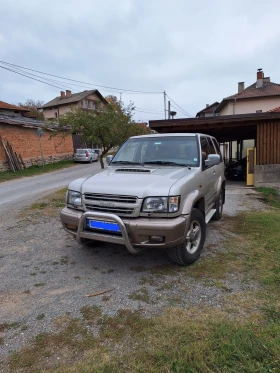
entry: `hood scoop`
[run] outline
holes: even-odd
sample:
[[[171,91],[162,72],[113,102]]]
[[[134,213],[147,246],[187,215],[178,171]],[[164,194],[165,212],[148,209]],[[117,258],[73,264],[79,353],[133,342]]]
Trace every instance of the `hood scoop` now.
[[[121,169],[116,169],[115,172],[122,172],[127,173],[125,172],[134,173],[151,173],[151,170],[150,169],[138,168],[119,168]]]

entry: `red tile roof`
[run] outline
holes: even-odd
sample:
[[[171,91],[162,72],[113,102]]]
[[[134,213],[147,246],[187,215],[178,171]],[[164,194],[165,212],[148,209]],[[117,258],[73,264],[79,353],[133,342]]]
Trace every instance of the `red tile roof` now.
[[[0,101],[0,110],[3,109],[8,110],[19,111],[23,111],[27,112],[30,110],[25,108],[24,108],[16,106],[17,105],[12,105],[2,101]]]
[[[280,84],[278,84],[270,82],[263,82],[263,86],[258,88],[257,89],[256,83],[253,83],[253,84],[249,86],[241,92],[225,98],[227,100],[236,98],[240,99],[245,98],[243,99],[250,98],[262,97],[280,95]]]
[[[280,107],[276,107],[276,108],[270,110],[267,112],[280,112]]]

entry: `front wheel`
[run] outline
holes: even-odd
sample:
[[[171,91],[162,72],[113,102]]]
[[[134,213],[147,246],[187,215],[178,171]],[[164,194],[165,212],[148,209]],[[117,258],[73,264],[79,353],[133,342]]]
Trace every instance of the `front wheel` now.
[[[170,249],[167,249],[167,253],[170,259],[174,262],[181,265],[188,265],[194,263],[199,257],[202,251],[204,245],[206,234],[206,225],[204,216],[202,212],[197,209],[193,209],[191,215],[189,228],[184,241],[182,244]]]
[[[221,219],[223,211],[224,197],[224,190],[223,187],[216,201],[215,206],[216,211],[212,218],[213,220],[217,221]]]

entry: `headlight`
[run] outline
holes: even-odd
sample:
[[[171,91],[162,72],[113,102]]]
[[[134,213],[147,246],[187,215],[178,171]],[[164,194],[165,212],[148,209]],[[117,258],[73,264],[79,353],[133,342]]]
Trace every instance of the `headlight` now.
[[[143,203],[142,210],[144,212],[156,212],[160,213],[173,212],[177,212],[179,209],[179,205],[180,197],[178,196],[175,196],[171,197],[149,197],[145,199]]]
[[[67,197],[68,201],[67,202],[72,205],[77,206],[81,206],[81,193],[79,192],[68,190],[68,199]]]

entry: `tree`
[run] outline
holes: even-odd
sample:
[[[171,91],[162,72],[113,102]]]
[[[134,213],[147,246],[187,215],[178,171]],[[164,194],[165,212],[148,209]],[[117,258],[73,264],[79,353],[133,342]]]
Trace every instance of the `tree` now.
[[[109,96],[107,99],[108,104],[106,105],[99,111],[86,110],[82,108],[79,108],[69,112],[59,119],[60,126],[64,127],[71,124],[72,131],[80,134],[87,143],[96,143],[100,145],[102,149],[100,157],[101,168],[104,168],[103,157],[113,148],[122,144],[125,140],[131,136],[144,134],[149,131],[134,123],[132,117],[134,109],[133,102],[126,106],[125,106],[123,102],[114,96]]]
[[[43,104],[43,101],[37,100],[37,101],[30,99],[26,99],[28,100],[24,103],[18,103],[18,106],[24,108],[29,109],[29,112],[31,115],[33,117],[40,120],[44,120],[44,117],[43,112],[39,111],[39,107],[40,109]]]

